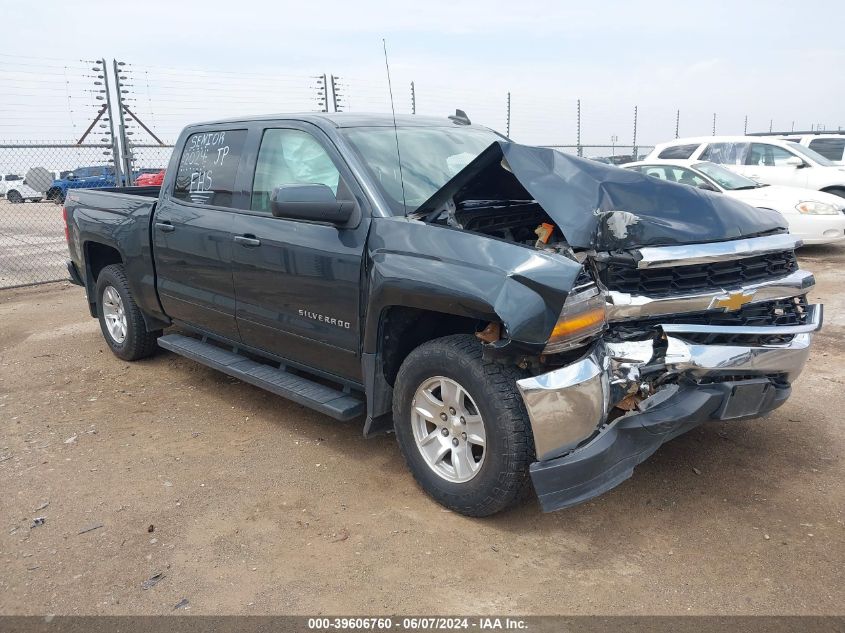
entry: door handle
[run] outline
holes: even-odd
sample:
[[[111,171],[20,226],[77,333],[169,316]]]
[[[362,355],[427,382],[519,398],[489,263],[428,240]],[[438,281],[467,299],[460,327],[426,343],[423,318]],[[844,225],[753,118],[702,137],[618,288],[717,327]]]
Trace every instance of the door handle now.
[[[170,222],[164,221],[166,222],[156,222],[155,225],[157,229],[163,232],[172,232],[176,229]]]
[[[238,243],[245,247],[257,247],[261,245],[261,241],[253,236],[245,235],[238,235],[233,238],[234,242]]]

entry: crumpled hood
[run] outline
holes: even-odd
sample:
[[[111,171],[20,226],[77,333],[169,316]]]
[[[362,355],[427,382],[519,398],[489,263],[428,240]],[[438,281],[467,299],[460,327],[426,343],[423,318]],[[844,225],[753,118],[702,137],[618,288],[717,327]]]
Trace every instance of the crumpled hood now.
[[[778,212],[756,209],[736,199],[684,185],[666,182],[628,170],[568,155],[546,148],[533,147],[499,140],[492,144],[418,208],[414,215],[431,220],[451,203],[458,204],[467,200],[536,200],[560,229],[571,247],[604,251],[645,247],[723,241],[768,233],[787,232],[787,221]]]

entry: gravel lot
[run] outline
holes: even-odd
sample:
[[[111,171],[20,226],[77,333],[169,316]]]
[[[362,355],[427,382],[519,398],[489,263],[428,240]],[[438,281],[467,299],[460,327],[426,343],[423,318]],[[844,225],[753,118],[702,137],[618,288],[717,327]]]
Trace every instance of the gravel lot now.
[[[168,614],[184,598],[191,613],[283,614],[349,613],[680,614],[837,614],[845,603],[842,574],[845,565],[845,444],[842,357],[845,352],[845,247],[819,247],[803,252],[803,264],[817,273],[819,284],[811,296],[827,304],[826,324],[792,399],[766,420],[706,425],[664,446],[623,485],[590,503],[553,514],[541,514],[535,500],[491,519],[473,520],[443,510],[419,490],[404,467],[393,437],[363,441],[360,422],[339,423],[166,352],[132,365],[114,357],[103,342],[96,321],[87,316],[81,289],[63,284],[0,292],[0,561],[0,614]],[[141,584],[160,572],[164,577],[147,590]]]

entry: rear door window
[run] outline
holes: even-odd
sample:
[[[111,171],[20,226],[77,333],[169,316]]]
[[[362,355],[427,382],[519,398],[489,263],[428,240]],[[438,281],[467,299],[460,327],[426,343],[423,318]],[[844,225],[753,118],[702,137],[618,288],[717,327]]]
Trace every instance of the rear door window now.
[[[814,139],[809,142],[809,148],[831,160],[838,161],[842,161],[845,154],[845,137],[841,138],[832,138]]]
[[[235,181],[247,134],[247,130],[216,130],[194,133],[187,138],[178,167],[172,197],[187,202],[212,206],[233,207]]]
[[[709,143],[699,158],[701,160],[726,165],[742,165],[749,146],[749,143],[735,142],[723,142],[719,143]]]
[[[699,144],[687,144],[685,145],[679,145],[666,148],[659,153],[658,157],[660,159],[688,159],[699,146]]]

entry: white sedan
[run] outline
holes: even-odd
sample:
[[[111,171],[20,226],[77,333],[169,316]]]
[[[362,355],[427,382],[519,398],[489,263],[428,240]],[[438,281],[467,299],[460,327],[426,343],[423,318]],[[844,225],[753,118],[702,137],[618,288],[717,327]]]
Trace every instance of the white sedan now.
[[[781,213],[788,221],[790,233],[798,236],[807,244],[824,244],[845,240],[845,199],[836,195],[808,189],[775,185],[767,185],[759,183],[713,163],[691,160],[680,160],[659,159],[628,163],[621,167],[663,180],[728,195],[755,207],[775,210]]]

